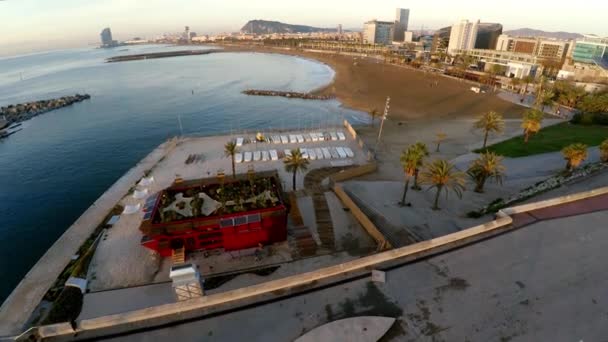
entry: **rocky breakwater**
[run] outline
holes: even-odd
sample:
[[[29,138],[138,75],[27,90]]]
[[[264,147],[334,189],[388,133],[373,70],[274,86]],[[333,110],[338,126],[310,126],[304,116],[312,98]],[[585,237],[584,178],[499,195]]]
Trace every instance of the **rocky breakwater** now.
[[[250,90],[246,90],[242,92],[247,95],[258,96],[277,96],[289,98],[305,99],[310,100],[329,100],[333,98],[333,96],[327,95],[317,95],[309,93],[291,92],[285,91],[263,90],[257,90],[254,89]]]
[[[55,99],[44,100],[12,105],[0,108],[0,119],[4,119],[9,125],[27,120],[44,113],[71,105],[75,103],[90,99],[90,95],[86,94],[83,95],[79,94],[72,96],[66,96]]]

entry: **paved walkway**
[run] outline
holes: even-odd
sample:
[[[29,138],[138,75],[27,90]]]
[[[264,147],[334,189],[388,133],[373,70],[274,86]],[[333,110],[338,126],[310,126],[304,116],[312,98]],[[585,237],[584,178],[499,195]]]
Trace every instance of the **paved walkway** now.
[[[543,219],[517,224],[528,226],[475,244],[410,264],[387,270],[385,284],[371,283],[368,278],[359,279],[275,302],[183,324],[114,338],[114,340],[145,341],[176,339],[183,341],[200,340],[201,336],[218,341],[240,340],[245,332],[249,341],[289,341],[323,324],[339,319],[364,315],[378,315],[398,318],[396,323],[387,334],[387,339],[405,341],[602,341],[608,332],[608,295],[605,290],[608,280],[603,256],[608,245],[608,230],[604,229],[608,216],[608,200],[599,197],[591,200],[561,206],[549,211],[536,211],[531,213]],[[561,216],[568,211],[576,216],[554,218],[555,214]],[[581,214],[580,208],[587,212],[594,206],[595,212]],[[281,316],[281,324],[276,325],[276,318]]]
[[[498,92],[497,96],[506,101],[520,105],[529,108],[533,107],[536,100],[535,96],[529,94],[524,97],[524,101],[520,101],[522,100],[521,94],[518,94],[502,90]],[[557,114],[553,106],[546,106],[544,112],[547,114],[569,119],[574,115],[573,111],[567,107],[561,106],[560,104],[559,108],[560,114]]]
[[[0,336],[8,336],[22,332],[23,327],[48,290],[53,284],[59,275],[71,260],[73,255],[112,209],[127,192],[135,182],[144,176],[144,172],[151,168],[172,148],[173,144],[169,142],[161,145],[118,180],[76,220],[40,259],[33,267],[5,301],[0,308]]]

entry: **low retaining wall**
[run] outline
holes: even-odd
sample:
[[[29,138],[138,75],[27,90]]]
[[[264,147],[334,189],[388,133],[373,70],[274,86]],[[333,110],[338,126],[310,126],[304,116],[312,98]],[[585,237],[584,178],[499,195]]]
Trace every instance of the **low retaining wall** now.
[[[392,246],[385,237],[372,222],[361,210],[346,193],[343,189],[341,185],[335,184],[333,189],[337,196],[342,202],[350,211],[350,212],[367,232],[376,242],[378,245],[378,250],[392,249]]]
[[[373,162],[359,166],[343,170],[330,176],[330,182],[336,183],[337,182],[342,182],[349,179],[367,174],[374,172],[377,168],[377,164],[374,162]]]

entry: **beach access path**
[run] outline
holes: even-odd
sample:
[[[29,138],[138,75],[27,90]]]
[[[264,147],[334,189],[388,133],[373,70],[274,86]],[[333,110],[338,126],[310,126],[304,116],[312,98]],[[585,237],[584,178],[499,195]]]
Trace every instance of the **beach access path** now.
[[[68,264],[81,245],[85,242],[106,216],[136,182],[175,146],[175,141],[171,140],[162,144],[121,177],[78,218],[61,236],[30,270],[0,307],[0,336],[8,336],[21,333],[24,326],[46,293],[54,283],[59,275]]]

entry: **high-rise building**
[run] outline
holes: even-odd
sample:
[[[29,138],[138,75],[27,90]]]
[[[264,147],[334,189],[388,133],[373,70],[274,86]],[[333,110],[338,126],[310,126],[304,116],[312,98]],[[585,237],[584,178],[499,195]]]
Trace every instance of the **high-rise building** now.
[[[104,47],[108,47],[114,45],[115,42],[113,41],[112,36],[111,30],[110,28],[106,28],[102,30],[100,35],[101,39],[101,46]]]
[[[472,49],[475,47],[478,31],[478,27],[481,21],[474,22],[470,22],[467,20],[462,20],[461,22],[454,25],[451,28],[450,38],[447,50],[449,54],[454,54],[458,50],[465,50]]]
[[[191,37],[190,36],[190,30],[189,26],[185,26],[184,37],[186,41],[190,41]]]
[[[375,20],[364,23],[363,38],[363,42],[370,44],[381,44],[388,45],[392,43],[394,27],[394,23]]]
[[[394,32],[393,41],[404,41],[404,36],[405,36],[404,32],[408,30],[409,18],[409,9],[396,8],[396,17],[394,27]]]
[[[503,28],[501,24],[497,23],[479,23],[477,35],[475,43],[475,49],[495,49],[497,44],[498,38],[502,33]]]
[[[342,35],[343,33],[343,31],[342,24],[339,24],[337,30],[338,35]]]

